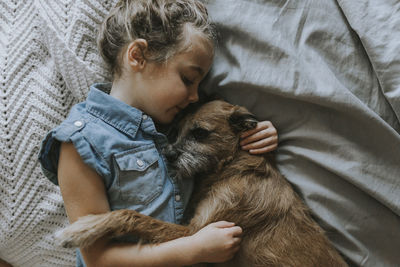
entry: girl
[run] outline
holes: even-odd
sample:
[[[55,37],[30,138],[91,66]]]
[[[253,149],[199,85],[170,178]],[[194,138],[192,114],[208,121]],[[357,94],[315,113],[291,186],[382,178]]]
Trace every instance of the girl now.
[[[119,2],[102,24],[98,39],[98,44],[101,54],[112,70],[113,84],[92,84],[86,101],[75,105],[64,122],[49,133],[43,142],[39,158],[46,176],[60,187],[70,223],[85,215],[102,213],[118,209],[132,209],[165,221],[179,223],[193,188],[193,180],[177,180],[167,170],[162,150],[167,144],[166,137],[157,131],[154,123],[166,124],[172,121],[176,114],[188,105],[198,100],[198,85],[207,73],[212,63],[214,31],[209,22],[206,9],[198,0],[124,0]],[[133,237],[125,236],[113,241],[101,240],[89,247],[77,252],[77,266],[102,266],[179,266],[205,262],[222,262],[230,259],[239,248],[241,228],[231,223],[222,221],[208,225],[192,236],[178,239],[157,245],[138,245]],[[265,153],[277,147],[277,132],[270,122],[260,122],[256,129],[244,134],[241,145],[252,153]]]

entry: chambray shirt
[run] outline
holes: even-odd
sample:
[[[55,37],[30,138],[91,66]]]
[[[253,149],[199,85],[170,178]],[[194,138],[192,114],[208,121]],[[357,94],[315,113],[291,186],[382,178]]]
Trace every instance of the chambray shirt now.
[[[57,169],[61,142],[72,142],[84,162],[98,173],[104,182],[111,210],[126,209],[131,209],[164,221],[175,223],[180,223],[186,206],[193,188],[193,180],[189,179],[181,180],[175,179],[174,175],[168,172],[165,158],[162,153],[163,148],[168,144],[166,136],[158,132],[151,118],[141,111],[122,102],[104,92],[110,89],[111,84],[93,84],[91,88],[86,101],[73,106],[67,118],[57,127],[49,132],[43,141],[39,157],[43,172],[53,183],[58,184],[57,177]],[[84,266],[78,249],[77,260],[77,266]]]

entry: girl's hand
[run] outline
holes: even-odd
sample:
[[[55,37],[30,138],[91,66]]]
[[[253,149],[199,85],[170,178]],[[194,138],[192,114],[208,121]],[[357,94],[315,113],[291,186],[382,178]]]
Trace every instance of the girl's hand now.
[[[206,226],[190,237],[192,239],[192,243],[194,247],[195,258],[195,262],[199,263],[204,262],[214,263],[227,261],[233,258],[234,254],[239,250],[240,246],[242,230],[239,226],[235,226],[234,223],[223,221],[212,223]]]
[[[240,144],[243,150],[248,150],[252,154],[261,154],[265,153],[270,152],[276,149],[278,145],[278,135],[276,129],[270,121],[261,121],[263,122],[258,122],[257,126],[253,129],[245,132],[241,135],[241,139]]]

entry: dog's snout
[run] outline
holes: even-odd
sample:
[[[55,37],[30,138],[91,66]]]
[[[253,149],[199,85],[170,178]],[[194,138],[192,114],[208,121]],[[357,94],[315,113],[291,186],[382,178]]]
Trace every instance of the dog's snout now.
[[[168,146],[165,151],[165,155],[166,157],[169,162],[173,162],[176,161],[179,155],[179,153],[172,145],[168,145]]]

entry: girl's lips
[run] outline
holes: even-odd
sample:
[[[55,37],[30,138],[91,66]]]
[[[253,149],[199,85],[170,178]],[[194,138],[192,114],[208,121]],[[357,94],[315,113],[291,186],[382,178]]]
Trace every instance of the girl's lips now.
[[[177,106],[175,106],[168,109],[169,112],[178,112],[182,110],[183,109]]]
[[[186,108],[189,104],[190,103],[187,103],[179,106],[175,106],[180,110],[182,110]]]
[[[173,109],[175,114],[179,113],[182,109],[177,106]]]
[[[181,107],[177,106],[176,107],[178,110],[179,111],[183,110],[185,107]]]

